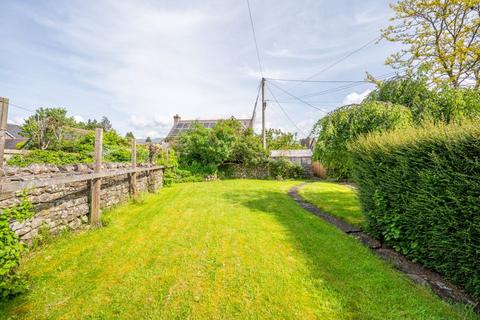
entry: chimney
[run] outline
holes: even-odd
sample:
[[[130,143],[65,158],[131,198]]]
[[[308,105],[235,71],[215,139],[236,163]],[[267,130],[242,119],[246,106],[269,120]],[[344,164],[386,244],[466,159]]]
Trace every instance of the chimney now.
[[[174,124],[178,123],[181,119],[181,117],[177,114],[173,117],[174,119]]]

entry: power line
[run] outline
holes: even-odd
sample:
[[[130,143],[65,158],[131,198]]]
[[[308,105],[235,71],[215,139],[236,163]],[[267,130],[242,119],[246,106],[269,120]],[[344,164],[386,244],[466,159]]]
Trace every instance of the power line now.
[[[346,54],[331,64],[323,68],[317,72],[305,79],[306,80],[310,80],[322,73],[329,70],[343,61],[351,56],[355,54],[374,43],[380,40],[382,38],[381,36],[373,39],[366,43],[360,47]],[[287,91],[289,91],[299,86],[306,81],[300,81],[300,82],[293,86],[288,89]]]
[[[255,119],[257,106],[259,100],[261,88],[261,81],[260,83],[257,90],[257,95],[255,100],[254,107],[252,115],[252,125],[253,127],[253,123]]]
[[[270,78],[266,78],[266,80],[276,81],[287,82],[295,82],[322,83],[365,83],[369,81],[365,80],[314,80],[294,79],[286,79]]]
[[[264,77],[262,64],[261,61],[258,44],[253,20],[250,4],[249,0],[246,0],[247,6],[248,8],[250,21],[252,30],[253,38],[255,46],[256,52],[257,57],[260,71],[262,78]]]
[[[366,82],[358,83],[353,83],[336,87],[328,89],[318,92],[311,93],[304,95],[300,96],[300,98],[308,98],[333,93],[347,89],[348,89],[361,85],[365,83],[370,83],[370,81],[364,81]],[[386,80],[391,77],[396,75],[398,71],[393,71],[395,72],[390,72],[382,75],[376,78],[378,80]],[[285,98],[288,100],[293,100],[290,98]]]
[[[310,107],[320,111],[326,114],[329,112],[320,108],[315,106],[304,100],[292,94],[286,90],[280,87],[274,83],[272,82],[269,83],[271,84],[285,93],[295,99],[305,104]]]
[[[25,107],[18,105],[14,104],[10,102],[9,105],[23,110],[34,114],[35,112],[35,111]]]
[[[308,136],[303,130],[299,128],[297,124],[291,118],[282,106],[278,101],[276,97],[273,93],[273,92],[267,84],[267,89],[270,93],[274,99],[274,100],[286,117],[293,125],[299,132],[305,136]]]

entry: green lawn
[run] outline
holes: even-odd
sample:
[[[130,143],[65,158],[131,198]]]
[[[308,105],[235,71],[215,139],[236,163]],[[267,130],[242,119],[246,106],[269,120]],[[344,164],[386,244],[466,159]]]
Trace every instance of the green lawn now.
[[[316,182],[308,184],[301,188],[299,192],[300,196],[324,211],[332,215],[342,219],[354,225],[360,226],[363,223],[364,219],[356,193],[353,187],[334,183],[324,182]]]
[[[299,182],[232,180],[219,182],[180,184],[161,190],[158,194],[146,196],[143,202],[119,207],[111,212],[111,224],[104,228],[61,237],[50,244],[30,254],[22,263],[22,271],[31,276],[31,292],[0,306],[2,318],[21,319],[245,319],[476,319],[465,308],[444,303],[426,289],[415,284],[394,270],[355,240],[302,209],[287,194],[288,189]]]

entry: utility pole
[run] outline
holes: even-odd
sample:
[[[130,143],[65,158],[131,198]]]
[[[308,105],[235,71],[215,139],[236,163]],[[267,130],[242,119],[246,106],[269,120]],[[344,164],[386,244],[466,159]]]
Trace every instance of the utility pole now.
[[[7,123],[8,113],[9,99],[7,98],[0,97],[0,175],[1,177],[3,173],[4,163],[4,157],[5,143],[6,137]]]
[[[262,98],[262,132],[263,148],[266,149],[267,147],[266,138],[265,119],[266,104],[265,97],[265,78],[262,78],[261,84]]]

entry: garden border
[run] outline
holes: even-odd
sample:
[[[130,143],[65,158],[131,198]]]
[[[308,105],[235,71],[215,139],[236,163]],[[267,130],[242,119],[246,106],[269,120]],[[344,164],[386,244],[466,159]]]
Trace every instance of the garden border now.
[[[354,226],[339,218],[329,215],[301,197],[298,192],[303,187],[309,183],[305,182],[292,188],[288,191],[288,195],[304,209],[333,225],[345,233],[354,237],[374,252],[377,256],[390,263],[414,282],[428,287],[441,298],[446,301],[451,301],[471,305],[476,313],[480,313],[480,302],[475,299],[453,284],[438,273],[428,269],[418,263],[411,261],[406,257],[363,232],[358,227]]]

